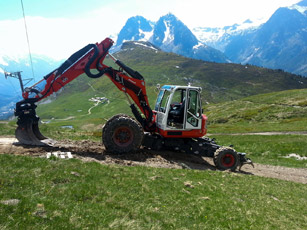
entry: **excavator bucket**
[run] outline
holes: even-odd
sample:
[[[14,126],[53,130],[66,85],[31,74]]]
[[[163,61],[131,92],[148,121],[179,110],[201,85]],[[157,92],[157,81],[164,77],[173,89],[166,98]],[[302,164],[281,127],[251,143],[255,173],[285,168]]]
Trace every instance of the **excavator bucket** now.
[[[20,142],[18,143],[23,145],[40,146],[52,146],[55,142],[54,140],[47,138],[40,132],[38,124],[39,122],[39,118],[40,117],[36,116],[35,109],[32,104],[30,107],[26,106],[22,106],[16,105],[15,115],[18,116],[17,123],[17,127],[15,131],[15,135],[16,139]]]
[[[22,125],[18,125],[15,132],[15,136],[19,142],[20,144],[36,146],[45,146],[50,144],[44,142],[43,140],[48,140],[48,138],[47,138],[41,134],[40,129],[39,131],[38,123],[33,121],[30,118],[27,122]]]

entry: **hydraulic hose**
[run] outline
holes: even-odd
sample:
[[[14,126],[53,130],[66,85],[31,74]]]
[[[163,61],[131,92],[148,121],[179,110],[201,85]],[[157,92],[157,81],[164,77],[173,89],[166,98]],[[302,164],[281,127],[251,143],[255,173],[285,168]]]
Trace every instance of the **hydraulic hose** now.
[[[96,74],[91,73],[91,71],[90,67],[92,64],[97,58],[99,53],[99,49],[98,49],[97,45],[93,44],[91,44],[91,48],[94,48],[94,54],[90,59],[86,65],[84,71],[88,77],[93,78],[98,78],[102,76],[105,72],[105,70],[104,69],[100,70],[99,67],[99,62],[101,59],[105,54],[105,53],[99,58],[96,65],[96,70],[99,72]]]

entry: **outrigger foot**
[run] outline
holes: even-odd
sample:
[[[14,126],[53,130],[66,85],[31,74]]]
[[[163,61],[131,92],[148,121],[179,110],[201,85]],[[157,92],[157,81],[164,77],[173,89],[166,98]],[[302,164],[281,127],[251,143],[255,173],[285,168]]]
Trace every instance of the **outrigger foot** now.
[[[239,165],[239,171],[241,171],[242,166],[248,164],[252,165],[254,169],[254,165],[251,159],[249,158],[247,158],[245,157],[246,153],[239,153],[240,158],[238,159],[240,160]]]

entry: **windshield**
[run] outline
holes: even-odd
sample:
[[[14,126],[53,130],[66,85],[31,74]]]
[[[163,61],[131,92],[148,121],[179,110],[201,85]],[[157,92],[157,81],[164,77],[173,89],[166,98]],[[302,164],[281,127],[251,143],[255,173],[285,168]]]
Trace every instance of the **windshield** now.
[[[162,98],[163,98],[164,90],[160,90],[160,92],[159,92],[155,106],[155,111],[158,111],[159,109]]]

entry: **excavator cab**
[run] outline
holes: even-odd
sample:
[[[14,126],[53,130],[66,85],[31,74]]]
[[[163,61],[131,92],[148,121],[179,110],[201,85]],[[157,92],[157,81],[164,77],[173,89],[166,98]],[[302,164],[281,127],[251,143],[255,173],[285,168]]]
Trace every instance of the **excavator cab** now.
[[[160,89],[155,106],[156,120],[157,127],[164,137],[178,136],[187,137],[201,137],[206,134],[206,130],[205,126],[207,118],[202,114],[201,93],[201,87],[184,86],[166,85]]]

